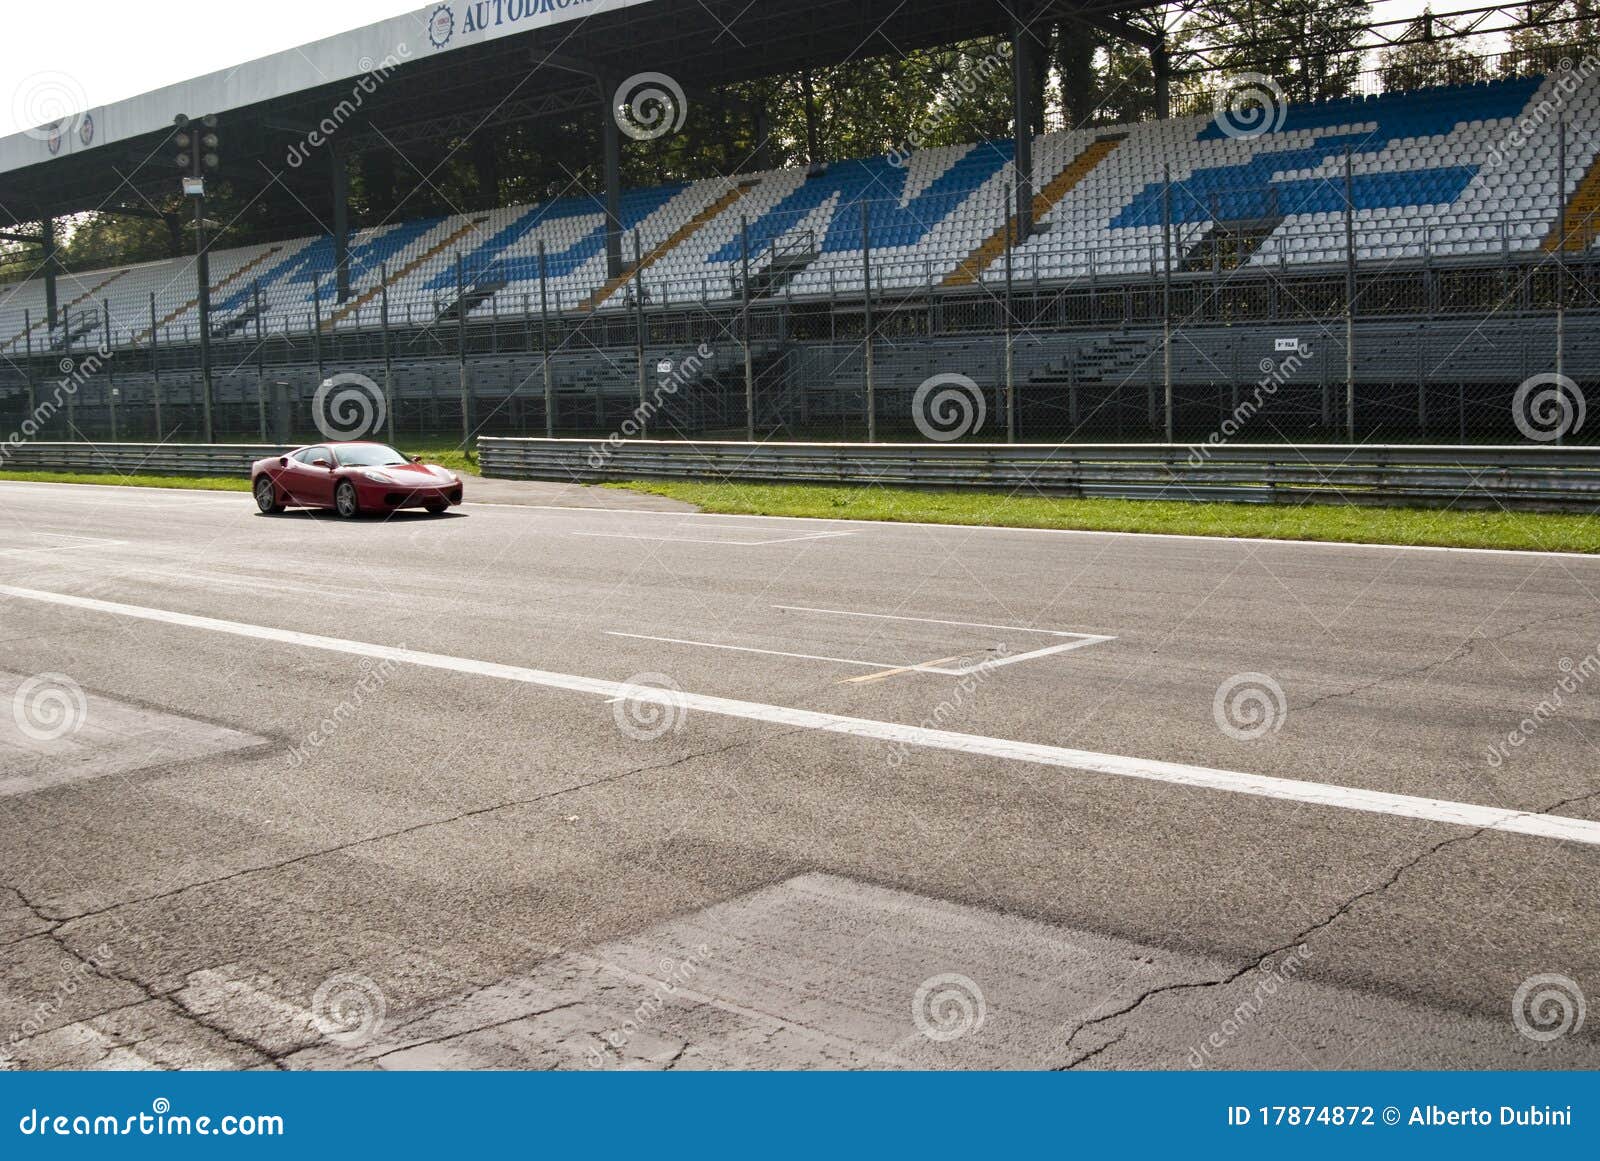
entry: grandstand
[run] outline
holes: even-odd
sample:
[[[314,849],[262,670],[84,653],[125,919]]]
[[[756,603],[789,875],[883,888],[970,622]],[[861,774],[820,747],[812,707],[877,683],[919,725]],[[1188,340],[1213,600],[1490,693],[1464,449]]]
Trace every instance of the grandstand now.
[[[467,384],[466,430],[606,430],[641,395],[651,367],[708,340],[719,354],[658,423],[658,431],[860,435],[863,408],[903,431],[910,394],[928,375],[955,370],[973,378],[1001,415],[1012,391],[1028,438],[1150,438],[1175,428],[1154,410],[1156,392],[1173,394],[1178,428],[1205,430],[1249,384],[1286,330],[1317,353],[1285,379],[1306,381],[1308,396],[1285,390],[1266,438],[1338,434],[1342,391],[1359,394],[1366,434],[1401,432],[1412,438],[1487,438],[1507,430],[1492,401],[1533,372],[1600,373],[1595,344],[1553,318],[1587,301],[1600,200],[1600,70],[1567,69],[1465,84],[1287,105],[1262,132],[1239,132],[1216,112],[915,150],[908,157],[864,157],[378,224],[337,237],[324,233],[210,252],[209,315],[216,367],[197,368],[200,312],[194,257],[57,274],[55,325],[43,277],[0,288],[0,388],[18,406],[63,354],[109,349],[116,379],[79,401],[84,423],[108,426],[115,390],[124,431],[155,435],[154,394],[167,394],[166,428],[195,422],[194,396],[208,375],[225,426],[249,434],[267,423],[268,384],[286,390],[290,414],[329,369],[361,369],[386,377],[401,421],[416,429],[447,429],[460,383]],[[757,406],[741,415],[747,364]],[[1460,315],[1460,333],[1424,321]]]

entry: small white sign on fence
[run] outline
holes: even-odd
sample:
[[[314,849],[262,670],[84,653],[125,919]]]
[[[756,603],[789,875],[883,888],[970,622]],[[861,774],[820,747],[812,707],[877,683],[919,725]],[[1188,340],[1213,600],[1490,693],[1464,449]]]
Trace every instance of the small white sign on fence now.
[[[1275,351],[1281,353],[1298,351],[1299,347],[1299,342],[1298,338],[1277,338],[1275,341]]]

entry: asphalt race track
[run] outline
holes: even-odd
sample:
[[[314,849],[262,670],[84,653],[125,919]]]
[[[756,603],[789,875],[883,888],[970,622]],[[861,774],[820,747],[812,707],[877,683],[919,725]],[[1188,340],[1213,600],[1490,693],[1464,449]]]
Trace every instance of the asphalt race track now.
[[[1600,1067],[1600,1016],[1583,1023],[1584,994],[1600,993],[1600,558],[716,517],[625,494],[499,484],[447,517],[349,521],[300,513],[262,518],[242,494],[0,484],[0,860],[0,1054],[11,1067],[950,1067],[1099,1068]]]

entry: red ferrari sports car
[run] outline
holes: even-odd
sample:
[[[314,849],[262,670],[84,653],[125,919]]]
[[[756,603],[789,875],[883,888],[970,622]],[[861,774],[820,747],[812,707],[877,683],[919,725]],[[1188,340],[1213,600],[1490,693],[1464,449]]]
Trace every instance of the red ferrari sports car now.
[[[421,463],[420,457],[408,457],[386,445],[368,442],[330,442],[296,449],[283,455],[257,460],[252,467],[252,490],[259,509],[264,514],[280,513],[287,506],[334,509],[342,518],[353,518],[364,513],[377,513],[420,507],[436,515],[462,502],[463,486],[461,476],[441,466]]]

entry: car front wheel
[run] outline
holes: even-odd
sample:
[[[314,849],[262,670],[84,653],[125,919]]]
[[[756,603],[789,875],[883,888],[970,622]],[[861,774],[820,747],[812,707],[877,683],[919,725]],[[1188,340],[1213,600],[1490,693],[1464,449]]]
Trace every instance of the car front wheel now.
[[[284,512],[284,506],[278,496],[276,487],[270,477],[263,475],[257,479],[253,489],[255,500],[261,513],[270,515]]]
[[[352,519],[359,515],[360,509],[358,496],[354,484],[347,480],[339,482],[335,494],[335,504],[338,515],[343,518]]]

